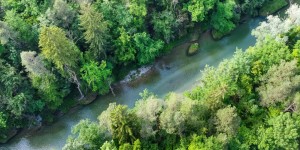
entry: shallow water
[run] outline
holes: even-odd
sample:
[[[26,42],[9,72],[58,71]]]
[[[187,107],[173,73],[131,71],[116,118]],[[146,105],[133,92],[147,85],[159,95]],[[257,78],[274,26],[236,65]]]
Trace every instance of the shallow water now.
[[[32,133],[28,133],[24,135],[18,135],[11,140],[6,144],[0,146],[0,150],[42,150],[61,149],[65,143],[67,138],[71,131],[71,127],[78,123],[82,119],[88,118],[95,121],[97,120],[97,116],[112,102],[116,102],[120,104],[125,104],[130,107],[134,106],[135,101],[139,98],[139,93],[143,91],[145,88],[161,97],[172,91],[178,92],[180,93],[190,89],[196,85],[201,75],[201,71],[206,65],[217,66],[223,59],[232,57],[237,47],[244,50],[255,43],[255,39],[251,34],[251,30],[256,27],[262,19],[257,18],[250,20],[244,24],[240,25],[232,34],[218,41],[214,41],[210,36],[209,33],[204,33],[199,40],[200,48],[200,52],[196,55],[189,57],[185,55],[187,49],[189,45],[189,40],[176,47],[168,54],[158,59],[154,66],[153,70],[147,75],[129,84],[122,84],[115,89],[116,97],[109,95],[99,97],[92,103],[74,112],[70,112],[62,117],[56,122],[50,126],[44,126],[39,131]]]

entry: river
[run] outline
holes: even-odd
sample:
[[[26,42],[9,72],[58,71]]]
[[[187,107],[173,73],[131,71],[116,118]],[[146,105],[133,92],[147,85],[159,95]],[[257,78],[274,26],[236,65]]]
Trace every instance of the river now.
[[[91,120],[96,121],[98,116],[111,102],[115,102],[128,105],[130,107],[134,106],[135,101],[139,98],[139,93],[143,91],[145,88],[161,97],[162,97],[169,92],[173,91],[181,93],[194,87],[199,81],[201,74],[200,70],[203,70],[206,64],[213,66],[217,66],[223,59],[232,57],[237,48],[241,48],[244,50],[255,43],[255,38],[251,34],[251,30],[256,27],[262,19],[256,18],[249,20],[245,23],[241,25],[230,35],[218,41],[214,41],[208,33],[203,34],[198,41],[200,45],[200,52],[196,55],[188,57],[185,54],[189,44],[188,40],[177,46],[169,53],[157,60],[151,73],[129,84],[122,84],[115,90],[116,96],[108,95],[104,96],[100,96],[92,103],[75,111],[70,112],[62,117],[56,122],[50,126],[43,126],[39,131],[32,133],[20,134],[13,138],[6,144],[0,146],[0,150],[52,150],[61,149],[65,143],[68,136],[71,132],[71,127],[78,123],[82,119],[88,118]]]

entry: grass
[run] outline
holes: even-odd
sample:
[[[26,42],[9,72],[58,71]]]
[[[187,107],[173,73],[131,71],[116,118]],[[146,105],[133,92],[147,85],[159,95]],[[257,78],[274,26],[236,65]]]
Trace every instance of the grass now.
[[[269,0],[271,1],[266,2],[260,10],[259,13],[260,16],[267,16],[276,12],[282,8],[288,5],[288,2],[285,0]]]

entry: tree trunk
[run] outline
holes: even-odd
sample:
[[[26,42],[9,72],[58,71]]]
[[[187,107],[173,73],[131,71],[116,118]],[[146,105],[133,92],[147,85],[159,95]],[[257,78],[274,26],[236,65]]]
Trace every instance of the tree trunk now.
[[[81,92],[81,87],[80,89],[81,85],[80,82],[77,77],[76,73],[67,66],[65,66],[66,69],[68,73],[70,78],[69,77],[70,82],[71,82],[77,85],[77,88],[80,94],[80,96],[79,100],[81,100],[85,97],[82,91]]]

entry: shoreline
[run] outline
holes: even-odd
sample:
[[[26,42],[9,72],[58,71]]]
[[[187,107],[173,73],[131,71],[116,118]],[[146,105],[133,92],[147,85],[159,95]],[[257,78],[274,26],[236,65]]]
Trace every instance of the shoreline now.
[[[22,137],[27,134],[32,135],[30,134],[34,134],[44,127],[46,126],[50,126],[56,122],[63,116],[68,113],[71,113],[95,101],[99,95],[97,93],[91,92],[92,93],[87,93],[85,98],[80,101],[76,100],[75,99],[76,103],[64,112],[63,110],[58,110],[57,113],[59,115],[54,115],[53,119],[54,121],[49,123],[45,122],[40,122],[42,123],[37,126],[35,126],[27,128],[13,129],[8,132],[9,133],[10,133],[5,140],[1,141],[0,144],[5,144],[17,136],[22,136]],[[162,55],[157,58],[159,58],[168,54],[174,48],[183,43],[190,43],[188,44],[194,43],[198,39],[203,36],[206,32],[210,32],[209,36],[213,37],[209,29],[203,31],[196,26],[194,27],[193,27],[191,31],[198,31],[197,33],[189,32],[185,35],[175,40],[167,45],[163,51]],[[157,59],[150,65],[146,66],[142,66],[136,69],[129,71],[129,72],[122,80],[118,81],[112,85],[114,89],[115,85],[124,84],[129,84],[138,80],[145,76],[150,75],[153,70],[153,66],[157,63]],[[244,16],[243,17],[237,26],[237,27],[254,17]],[[284,9],[289,6],[286,6],[276,11],[276,13]],[[231,32],[221,38],[225,37],[231,34],[232,30]],[[221,39],[216,39],[212,38],[217,41]],[[255,16],[258,17],[263,17],[261,16]],[[197,37],[197,39],[194,38]]]

